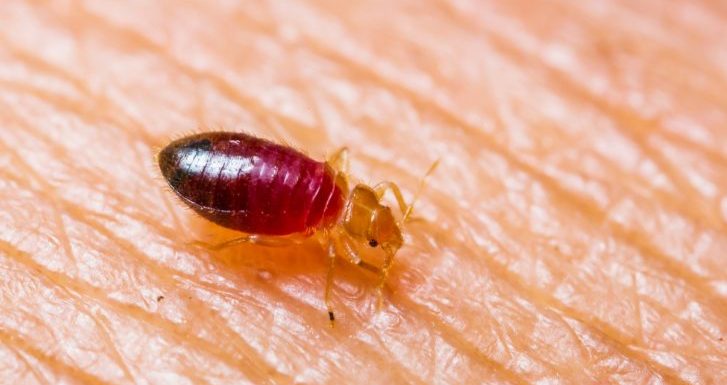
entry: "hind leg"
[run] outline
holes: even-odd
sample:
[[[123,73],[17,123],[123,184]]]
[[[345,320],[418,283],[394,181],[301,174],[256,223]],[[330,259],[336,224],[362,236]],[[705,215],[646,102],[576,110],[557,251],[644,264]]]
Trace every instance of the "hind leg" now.
[[[195,241],[188,243],[195,246],[200,246],[215,251],[246,243],[271,247],[285,247],[301,243],[303,239],[266,236],[257,235],[251,234],[232,239],[218,244],[212,244],[199,241]]]

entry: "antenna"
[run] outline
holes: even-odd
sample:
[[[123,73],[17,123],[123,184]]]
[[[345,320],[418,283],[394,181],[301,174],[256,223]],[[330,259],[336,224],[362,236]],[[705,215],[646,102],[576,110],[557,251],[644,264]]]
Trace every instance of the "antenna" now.
[[[437,159],[429,168],[426,173],[422,176],[420,180],[415,194],[411,202],[408,206],[406,212],[405,212],[401,221],[402,224],[406,223],[409,219],[412,212],[415,204],[419,198],[422,191],[425,186],[426,179],[433,173],[440,163],[441,159]]]

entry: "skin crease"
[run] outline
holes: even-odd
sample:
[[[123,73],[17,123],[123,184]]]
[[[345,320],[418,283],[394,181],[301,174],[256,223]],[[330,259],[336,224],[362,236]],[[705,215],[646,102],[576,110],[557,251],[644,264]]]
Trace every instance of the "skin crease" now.
[[[0,7],[0,383],[26,384],[463,383],[510,384],[722,384],[727,382],[727,110],[727,7],[720,1],[589,1],[332,1],[227,2],[185,1],[75,1],[35,2],[7,0]],[[393,179],[410,198],[429,163],[442,159],[420,200],[390,276],[382,311],[375,312],[375,277],[340,261],[333,297],[339,323],[329,330],[322,299],[326,265],[325,254],[313,241],[298,247],[274,249],[248,245],[213,253],[190,242],[221,242],[236,234],[209,224],[184,208],[166,188],[152,157],[167,141],[200,129],[240,130],[291,144],[319,160],[344,144],[351,148],[352,174],[367,183]]]

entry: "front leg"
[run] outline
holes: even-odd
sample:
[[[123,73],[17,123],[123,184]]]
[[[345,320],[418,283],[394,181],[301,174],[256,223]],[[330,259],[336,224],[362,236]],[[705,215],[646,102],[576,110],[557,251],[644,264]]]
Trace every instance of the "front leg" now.
[[[407,204],[398,185],[390,181],[384,181],[375,186],[374,189],[378,199],[381,200],[386,192],[387,191],[391,191],[395,198],[402,214],[402,218],[400,224],[406,223],[412,212],[415,203],[425,185],[426,179],[439,165],[439,160],[436,160],[430,167],[423,177],[420,179],[418,187],[410,204]]]
[[[382,267],[379,271],[379,281],[376,288],[377,294],[377,310],[380,310],[382,308],[383,300],[383,290],[387,280],[389,272],[394,260],[395,252],[389,249],[384,249],[385,254],[385,259]]]
[[[324,301],[328,312],[330,325],[333,328],[335,321],[335,317],[331,300],[336,259],[339,255],[353,264],[381,276],[385,276],[381,269],[362,260],[357,249],[354,244],[355,241],[349,236],[339,230],[335,230],[329,233],[325,239],[328,255],[329,264],[327,272],[326,283],[324,294]]]
[[[384,181],[375,186],[374,189],[378,199],[381,200],[386,192],[387,190],[392,192],[401,212],[404,217],[408,217],[413,206],[407,204],[400,189],[396,183],[389,181]]]
[[[326,284],[324,292],[324,302],[328,312],[330,327],[333,328],[335,321],[335,316],[333,311],[333,307],[331,303],[331,296],[333,284],[335,264],[337,255],[334,243],[329,240],[328,247],[329,266],[327,271]]]
[[[380,274],[380,269],[375,266],[370,264],[362,259],[359,254],[359,250],[355,245],[355,241],[348,235],[338,231],[334,242],[339,253],[351,263],[376,274]]]

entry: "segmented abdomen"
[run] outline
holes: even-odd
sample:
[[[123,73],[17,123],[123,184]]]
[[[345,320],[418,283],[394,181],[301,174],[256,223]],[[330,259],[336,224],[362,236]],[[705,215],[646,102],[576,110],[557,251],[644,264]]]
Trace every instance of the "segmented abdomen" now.
[[[339,216],[344,203],[344,194],[335,183],[335,173],[324,163],[318,162],[289,147],[280,145],[242,133],[213,132],[190,136],[173,142],[161,151],[158,158],[160,169],[171,187],[187,204],[204,217],[223,226],[253,234],[282,235],[303,232],[333,223]]]

